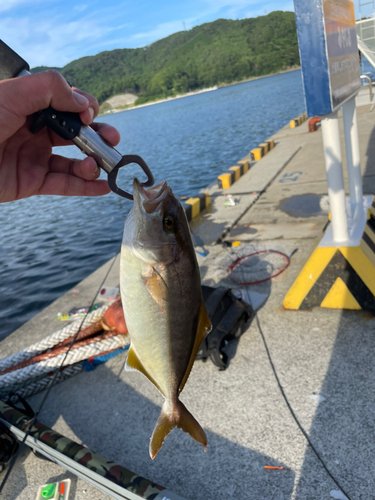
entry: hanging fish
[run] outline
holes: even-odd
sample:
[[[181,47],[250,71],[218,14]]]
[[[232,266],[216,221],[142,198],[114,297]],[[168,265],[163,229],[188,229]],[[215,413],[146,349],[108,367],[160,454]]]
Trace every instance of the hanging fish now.
[[[156,456],[168,434],[178,426],[206,448],[207,438],[201,426],[178,398],[189,376],[199,346],[212,327],[203,302],[199,270],[184,209],[165,181],[146,191],[135,178],[133,185],[134,207],[126,219],[121,253],[120,282],[122,302],[131,343],[125,369],[141,371],[166,398],[151,438],[149,451],[152,459]]]

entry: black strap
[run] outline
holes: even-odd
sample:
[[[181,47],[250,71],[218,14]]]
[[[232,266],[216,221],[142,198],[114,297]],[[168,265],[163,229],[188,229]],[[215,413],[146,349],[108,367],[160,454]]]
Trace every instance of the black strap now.
[[[26,417],[29,417],[30,420],[34,418],[35,417],[35,413],[34,411],[24,398],[16,393],[11,393],[6,401],[6,405],[7,404],[15,409],[16,409],[20,410],[21,409],[12,402],[16,397],[18,401],[23,407],[21,411],[25,414]]]

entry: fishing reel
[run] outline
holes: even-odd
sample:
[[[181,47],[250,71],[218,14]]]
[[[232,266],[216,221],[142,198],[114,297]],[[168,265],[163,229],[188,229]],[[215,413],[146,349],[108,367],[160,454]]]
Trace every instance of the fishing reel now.
[[[141,184],[144,187],[151,187],[154,183],[154,177],[146,163],[139,155],[122,155],[89,126],[83,124],[78,113],[62,112],[49,107],[37,113],[34,117],[30,129],[32,133],[36,134],[46,126],[62,138],[70,141],[76,145],[84,154],[95,159],[96,163],[107,173],[109,187],[113,192],[122,197],[133,200],[133,195],[121,189],[117,184],[117,176],[120,168],[133,163],[139,165],[147,177],[147,181]],[[0,80],[8,79],[21,76],[30,75],[28,63],[24,60],[0,39]]]

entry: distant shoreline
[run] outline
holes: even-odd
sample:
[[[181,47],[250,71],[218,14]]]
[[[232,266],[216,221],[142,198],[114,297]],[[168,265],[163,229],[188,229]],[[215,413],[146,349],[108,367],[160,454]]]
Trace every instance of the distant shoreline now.
[[[213,91],[218,89],[232,86],[244,83],[255,80],[257,80],[277,75],[291,72],[296,71],[301,69],[300,65],[299,67],[295,67],[285,70],[265,75],[255,77],[251,77],[243,80],[234,82],[227,84],[222,84],[213,87],[190,92],[184,94],[166,98],[138,105],[131,105],[123,109],[115,108],[109,112],[104,113],[100,113],[99,116],[104,116],[140,108],[161,103],[183,98],[204,93]]]

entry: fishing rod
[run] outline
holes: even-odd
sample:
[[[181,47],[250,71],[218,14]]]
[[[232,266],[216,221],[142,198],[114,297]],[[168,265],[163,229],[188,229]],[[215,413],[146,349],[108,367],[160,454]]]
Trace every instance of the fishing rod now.
[[[133,200],[133,195],[121,189],[117,184],[117,176],[120,168],[133,163],[139,165],[147,177],[147,181],[141,184],[144,187],[151,187],[154,183],[154,178],[150,169],[144,160],[139,155],[122,155],[89,126],[83,124],[78,113],[64,112],[56,110],[50,106],[34,115],[30,130],[35,135],[45,127],[47,127],[65,140],[69,140],[74,144],[86,155],[95,159],[97,165],[107,173],[108,177],[108,183],[111,190],[118,195],[129,200]],[[6,44],[0,39],[0,81],[28,75],[31,75],[29,64],[23,59]]]
[[[23,447],[27,440],[30,436],[32,428],[37,424],[37,419],[50,393],[55,381],[62,369],[69,353],[75,343],[79,333],[81,331],[86,318],[89,312],[93,308],[97,295],[104,284],[116,260],[117,256],[116,254],[103,279],[100,286],[94,296],[86,314],[81,321],[78,329],[70,343],[68,348],[58,368],[54,373],[52,382],[47,389],[45,394],[37,410],[34,415],[25,421],[26,425],[20,443],[20,445],[9,463],[7,471],[0,485],[0,495],[1,495],[12,470]],[[8,423],[2,419],[0,413],[0,420],[5,426]],[[57,461],[63,466],[63,463]],[[1,400],[0,402],[0,408],[1,406]]]
[[[102,492],[116,500],[185,500],[184,498],[146,478],[127,469],[96,453],[83,445],[79,444],[38,422],[33,425],[31,434],[27,431],[28,425],[27,417],[24,412],[5,403],[0,400],[0,420],[17,438],[21,442],[25,441],[25,444],[51,461],[56,463]]]

